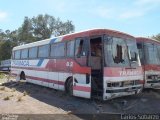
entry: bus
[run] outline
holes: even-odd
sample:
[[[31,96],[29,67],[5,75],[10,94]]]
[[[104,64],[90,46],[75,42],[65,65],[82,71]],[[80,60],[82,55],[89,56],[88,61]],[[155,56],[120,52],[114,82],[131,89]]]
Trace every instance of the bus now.
[[[144,73],[144,88],[147,88],[160,89],[160,42],[149,38],[139,37],[137,39],[136,37],[137,43],[137,47],[138,49],[141,62]]]
[[[16,78],[18,80],[22,79],[28,82],[64,91],[66,91],[69,95],[74,96],[86,98],[95,98],[103,100],[107,100],[118,97],[130,95],[137,94],[141,92],[143,86],[141,82],[143,78],[143,74],[141,65],[136,44],[136,39],[132,36],[128,34],[117,31],[106,29],[93,29],[75,33],[69,34],[53,38],[40,41],[19,46],[13,48],[12,55],[11,72]]]
[[[6,59],[8,60],[2,60],[0,63],[0,71],[10,71],[11,65],[11,59]]]

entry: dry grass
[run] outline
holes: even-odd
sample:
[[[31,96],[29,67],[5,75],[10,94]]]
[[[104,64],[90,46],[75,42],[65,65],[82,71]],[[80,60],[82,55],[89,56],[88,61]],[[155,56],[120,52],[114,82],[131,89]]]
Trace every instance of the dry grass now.
[[[10,97],[14,97],[14,95],[10,95],[12,96],[8,96]]]
[[[29,95],[28,94],[25,90],[23,93],[23,96]]]
[[[0,89],[2,91],[6,90],[5,89],[5,86],[1,86]]]
[[[5,75],[4,73],[0,73],[0,79],[2,79],[6,76]]]
[[[17,102],[21,102],[22,101],[22,97],[24,96],[18,96],[17,98]]]
[[[16,90],[16,88],[12,88],[11,91],[11,92],[15,92]]]
[[[7,96],[2,100],[8,101],[6,100],[10,100],[10,97],[8,96]]]

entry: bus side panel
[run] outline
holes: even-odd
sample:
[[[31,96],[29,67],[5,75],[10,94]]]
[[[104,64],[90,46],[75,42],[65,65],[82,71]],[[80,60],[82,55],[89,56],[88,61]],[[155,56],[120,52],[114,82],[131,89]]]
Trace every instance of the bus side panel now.
[[[65,88],[65,83],[66,79],[70,77],[71,75],[72,77],[72,73],[61,72],[57,73],[59,74],[58,87],[59,90],[63,90],[64,92]]]
[[[155,65],[145,65],[144,69],[145,71],[145,75],[144,73],[145,79],[144,89],[145,88],[147,88],[160,89],[160,77],[159,79],[160,75],[160,67],[159,67]]]
[[[58,84],[56,84],[58,81],[58,73],[56,72],[48,72],[48,79],[51,80],[48,84],[50,88],[58,89]],[[56,83],[56,81],[57,81],[57,82]]]
[[[89,83],[86,83],[86,75],[84,74],[76,74],[72,77],[74,78],[73,83],[73,95],[76,96],[86,98],[91,98],[91,83],[90,80],[91,82],[91,78],[90,76],[89,80],[90,78]]]

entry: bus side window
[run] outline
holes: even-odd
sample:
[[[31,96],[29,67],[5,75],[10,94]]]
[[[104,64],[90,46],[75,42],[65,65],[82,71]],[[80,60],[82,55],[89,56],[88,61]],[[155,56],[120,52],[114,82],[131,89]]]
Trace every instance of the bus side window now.
[[[54,58],[63,57],[65,57],[65,43],[63,42],[64,43],[59,43],[53,44],[51,45],[51,49],[50,56]]]
[[[74,41],[71,41],[67,42],[67,57],[73,57],[74,55]]]
[[[83,39],[79,39],[77,40],[76,41],[76,47],[75,56],[79,58],[79,57],[84,56],[86,56],[84,46],[84,40]]]
[[[78,63],[84,66],[87,65],[87,51],[88,45],[87,47],[88,43],[87,45],[87,40],[85,40],[82,38],[78,38],[77,40],[76,38],[75,49],[75,57]]]
[[[47,58],[49,54],[49,45],[42,45],[44,46],[39,46],[38,53],[38,57],[41,58]]]
[[[38,47],[31,47],[33,48],[29,48],[29,58],[33,59],[37,58],[37,55]]]
[[[144,63],[143,50],[143,46],[142,43],[137,43],[137,46],[140,59],[142,66]]]
[[[21,50],[21,59],[27,59],[28,57],[28,49],[25,49]]]
[[[18,51],[15,51],[15,59],[18,59],[16,60],[20,59],[20,50],[16,50]]]

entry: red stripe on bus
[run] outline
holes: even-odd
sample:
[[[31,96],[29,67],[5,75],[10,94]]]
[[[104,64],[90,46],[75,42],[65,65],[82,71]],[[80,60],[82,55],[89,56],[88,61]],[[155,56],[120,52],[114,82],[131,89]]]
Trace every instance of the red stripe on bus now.
[[[26,78],[40,81],[45,82],[52,83],[60,85],[64,85],[65,83],[61,81],[48,79],[36,77],[30,76],[26,76]]]
[[[52,70],[54,69],[50,70],[45,68],[40,68],[26,67],[11,67],[17,69],[31,70],[40,71],[53,72],[59,72],[64,73],[62,72],[70,73],[70,72],[66,67],[66,70],[61,71],[63,70]],[[86,67],[82,68],[75,68],[77,69],[73,70],[73,73],[84,74],[88,74],[86,73],[90,74],[90,68]]]
[[[91,87],[79,86],[73,86],[73,90],[81,91],[90,92],[91,92]]]
[[[141,72],[143,72],[141,67],[136,67],[136,69],[131,69],[116,67],[118,68],[114,67],[116,68],[112,67],[108,67],[104,68],[104,76],[107,77],[119,77],[132,76],[130,77],[135,76],[139,76],[144,74]]]
[[[149,65],[143,65],[143,67],[145,70],[146,71],[152,70],[155,71],[160,71],[160,65],[153,65],[149,64],[151,65],[147,64]]]

